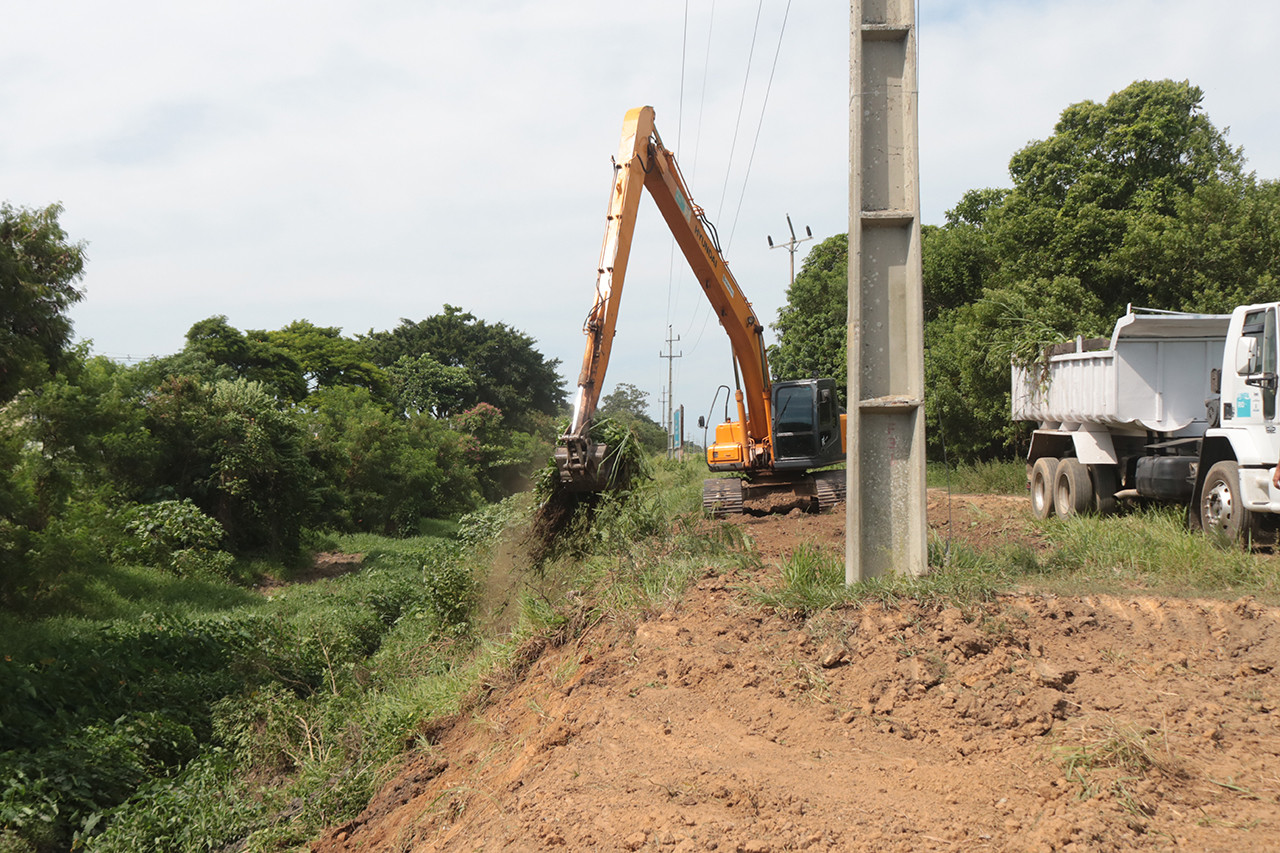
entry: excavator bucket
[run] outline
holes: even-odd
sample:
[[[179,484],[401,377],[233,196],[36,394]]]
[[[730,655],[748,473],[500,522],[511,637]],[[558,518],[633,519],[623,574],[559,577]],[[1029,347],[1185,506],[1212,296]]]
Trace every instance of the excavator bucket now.
[[[612,457],[606,444],[594,442],[583,436],[566,435],[561,437],[560,443],[555,450],[555,461],[561,486],[569,491],[576,492],[602,491],[610,487],[613,479]]]

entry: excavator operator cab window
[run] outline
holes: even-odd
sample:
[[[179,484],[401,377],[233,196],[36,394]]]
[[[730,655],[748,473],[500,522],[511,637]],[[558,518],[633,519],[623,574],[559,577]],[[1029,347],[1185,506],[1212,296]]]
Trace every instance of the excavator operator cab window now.
[[[838,430],[837,409],[834,390],[830,388],[818,387],[818,411],[817,415],[818,423],[818,442],[820,448],[826,448],[829,443],[838,438]]]
[[[800,385],[774,386],[775,456],[780,459],[814,456],[816,449],[817,427],[815,421],[815,386],[808,384]]]

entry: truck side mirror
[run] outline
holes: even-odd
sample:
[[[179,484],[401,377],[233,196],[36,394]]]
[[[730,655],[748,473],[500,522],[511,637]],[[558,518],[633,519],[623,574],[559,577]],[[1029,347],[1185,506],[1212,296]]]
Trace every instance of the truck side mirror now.
[[[698,429],[705,429],[706,425],[705,421],[705,417],[699,414],[698,421]]]
[[[1237,342],[1235,361],[1236,373],[1242,376],[1259,372],[1261,366],[1259,355],[1258,339],[1253,337],[1241,337]]]

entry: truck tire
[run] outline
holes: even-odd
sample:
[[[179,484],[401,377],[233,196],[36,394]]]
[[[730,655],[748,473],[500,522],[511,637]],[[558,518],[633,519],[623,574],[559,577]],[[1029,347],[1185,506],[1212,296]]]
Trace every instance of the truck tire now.
[[[1054,513],[1053,496],[1054,488],[1054,478],[1058,464],[1058,459],[1053,457],[1040,457],[1033,465],[1030,482],[1030,494],[1033,513],[1038,519],[1049,519]]]
[[[1245,507],[1240,493],[1238,467],[1236,461],[1224,460],[1214,464],[1205,479],[1200,499],[1200,511],[1202,527],[1205,533],[1220,540],[1225,545],[1248,546],[1255,526],[1255,515]]]
[[[1113,514],[1117,508],[1117,502],[1115,495],[1119,488],[1119,484],[1117,467],[1112,465],[1088,465],[1088,469],[1096,499],[1096,510],[1101,515]]]
[[[1094,491],[1087,467],[1076,458],[1068,457],[1059,461],[1054,478],[1054,509],[1059,518],[1066,519],[1076,515],[1088,513],[1094,507]]]

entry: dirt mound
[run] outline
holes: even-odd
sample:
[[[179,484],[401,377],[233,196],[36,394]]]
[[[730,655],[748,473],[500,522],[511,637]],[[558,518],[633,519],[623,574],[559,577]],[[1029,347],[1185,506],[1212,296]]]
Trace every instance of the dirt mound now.
[[[1255,603],[1097,597],[1075,599],[1015,596],[970,609],[917,606],[851,609],[824,614],[804,626],[760,612],[745,600],[742,588],[777,568],[756,577],[707,575],[677,607],[648,622],[598,624],[569,644],[542,652],[522,680],[473,715],[443,730],[432,748],[417,755],[355,821],[333,829],[314,845],[315,851],[382,850],[910,850],[1280,849],[1280,688],[1272,667],[1280,651],[1280,612]],[[767,561],[805,541],[838,543],[838,515],[743,520]],[[1026,503],[987,498],[952,502],[953,530],[993,532]]]

